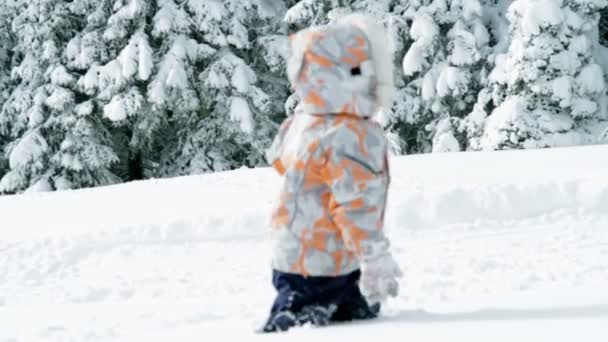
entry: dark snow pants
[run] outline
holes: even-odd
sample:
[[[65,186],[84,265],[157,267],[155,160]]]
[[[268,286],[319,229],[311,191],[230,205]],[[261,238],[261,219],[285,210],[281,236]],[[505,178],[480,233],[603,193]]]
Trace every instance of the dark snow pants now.
[[[318,326],[326,325],[332,322],[338,322],[376,318],[381,306],[375,305],[370,307],[360,291],[358,283],[361,274],[359,270],[344,276],[334,277],[306,277],[299,275],[280,272],[274,270],[272,277],[273,285],[277,292],[277,296],[272,306],[269,318],[263,328],[264,332],[285,331],[292,327],[307,324]]]

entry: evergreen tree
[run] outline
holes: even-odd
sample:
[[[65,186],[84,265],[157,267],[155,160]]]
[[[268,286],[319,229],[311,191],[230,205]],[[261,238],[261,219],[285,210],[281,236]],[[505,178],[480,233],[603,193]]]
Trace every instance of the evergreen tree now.
[[[149,108],[146,93],[146,88],[154,67],[153,50],[150,43],[147,22],[155,10],[154,3],[149,0],[103,0],[100,5],[98,1],[80,0],[79,12],[86,17],[86,25],[81,32],[71,43],[68,49],[70,60],[78,67],[85,71],[78,81],[78,89],[89,96],[92,116],[98,120],[98,130],[105,136],[111,136],[112,148],[118,160],[110,169],[124,180],[144,179],[143,163],[145,159],[142,150],[143,143],[139,144],[140,132],[146,130],[143,123],[155,114]]]
[[[485,4],[477,0],[436,0],[404,2],[395,9],[411,23],[410,36],[414,41],[408,48],[402,64],[406,85],[399,92],[395,110],[395,117],[405,137],[407,152],[440,152],[459,151],[464,147],[466,140],[460,128],[462,118],[472,111],[486,73],[486,58],[491,51],[490,45],[490,33],[487,27],[488,23],[483,21]]]
[[[281,56],[272,45],[280,45],[280,39],[269,35],[274,29],[273,22],[284,13],[285,9],[282,3],[261,0],[245,1],[234,0],[219,2],[188,1],[186,7],[191,16],[193,39],[186,41],[190,48],[181,49],[186,52],[198,51],[197,56],[187,55],[186,65],[192,66],[192,72],[177,73],[185,90],[191,88],[199,97],[191,104],[199,109],[193,113],[171,113],[177,141],[165,149],[161,166],[159,170],[159,175],[178,175],[227,170],[243,166],[255,167],[265,165],[264,152],[269,145],[277,125],[271,118],[277,114],[272,111],[279,109],[275,102],[285,100],[271,97],[262,86],[266,86],[271,90],[281,90],[282,86],[274,85],[272,74],[279,71],[276,65]],[[151,94],[166,94],[167,80],[162,76],[163,65],[151,84]],[[258,59],[254,56],[263,51],[266,58]],[[266,66],[258,73],[253,67]],[[261,49],[262,42],[271,45]],[[171,110],[179,110],[174,105]]]
[[[593,32],[597,30],[600,9],[606,6],[606,0],[591,1],[579,0],[540,0],[524,1],[518,0],[509,5],[507,17],[510,22],[509,31],[510,44],[506,53],[497,56],[494,69],[475,109],[468,118],[472,149],[495,149],[536,148],[583,144],[596,141],[597,135],[589,129],[606,118],[605,93],[606,89],[603,72],[596,59],[593,49]]]
[[[1,131],[6,132],[11,140],[6,150],[9,160],[10,171],[0,180],[0,192],[15,192],[29,189],[52,190],[52,178],[55,172],[51,161],[54,151],[59,148],[61,133],[54,124],[53,110],[62,107],[69,107],[74,100],[74,94],[51,84],[51,77],[61,64],[61,48],[72,32],[67,2],[62,1],[40,0],[15,3],[15,10],[17,14],[12,23],[12,30],[16,37],[14,52],[17,56],[18,63],[11,72],[18,83],[3,108],[0,120]]]
[[[0,4],[0,29],[0,121],[3,106],[9,97],[13,87],[13,83],[10,76],[10,72],[12,68],[14,41],[14,36],[11,29],[11,19],[14,14],[14,1],[5,1]],[[0,178],[7,172],[8,166],[8,161],[5,157],[4,150],[6,145],[9,141],[9,134],[0,129]]]

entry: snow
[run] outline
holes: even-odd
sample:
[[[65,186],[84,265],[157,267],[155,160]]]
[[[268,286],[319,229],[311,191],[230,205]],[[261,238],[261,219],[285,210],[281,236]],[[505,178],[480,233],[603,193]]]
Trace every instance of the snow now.
[[[103,69],[103,67],[93,64],[84,76],[81,77],[78,82],[78,86],[85,92],[88,94],[94,93],[98,86],[99,82],[100,74]]]
[[[422,13],[417,16],[413,22],[410,30],[410,34],[411,38],[418,42],[418,41],[425,46],[429,46],[433,41],[440,33],[439,27],[430,15],[426,13]]]
[[[35,94],[33,100],[33,104],[27,112],[28,120],[28,127],[32,128],[36,127],[44,122],[44,109],[43,105],[46,100],[48,95],[44,89],[40,87]]]
[[[123,103],[122,96],[118,95],[113,97],[109,104],[104,106],[104,116],[111,120],[115,122],[124,120],[128,116]]]
[[[135,35],[129,42],[129,44],[122,50],[117,59],[120,64],[122,68],[122,75],[125,79],[129,79],[137,73],[138,69],[137,57],[138,53],[137,44]]]
[[[595,93],[601,92],[605,90],[605,86],[604,75],[602,68],[597,64],[589,64],[583,68],[577,78],[577,82],[578,84],[584,92]]]
[[[36,127],[44,122],[44,110],[42,106],[38,105],[34,105],[29,109],[27,113],[28,115],[28,128],[32,128]]]
[[[175,24],[180,24],[183,18],[176,18],[176,13],[178,10],[175,4],[172,0],[160,0],[158,3],[159,9],[153,19],[154,27],[152,33],[155,37],[160,37],[164,34],[169,33],[173,28]]]
[[[314,0],[302,0],[290,8],[285,14],[284,21],[290,24],[301,24],[310,22],[314,14],[313,6]]]
[[[168,72],[166,77],[165,84],[167,87],[179,89],[187,89],[189,85],[188,78],[186,71],[183,64],[179,59],[175,59],[171,65]]]
[[[148,80],[151,76],[154,64],[153,57],[153,52],[148,42],[147,38],[144,33],[139,33],[138,47],[139,51],[138,56],[138,78],[144,81]]]
[[[25,168],[29,163],[40,160],[42,155],[48,151],[48,144],[38,131],[32,131],[24,135],[24,136],[11,151],[9,158],[9,164],[11,169]]]
[[[584,35],[580,35],[571,39],[571,41],[569,45],[569,50],[575,53],[583,55],[586,54],[593,49],[593,44],[592,42],[588,37]]]
[[[121,63],[117,60],[113,60],[99,69],[95,68],[91,68],[90,72],[94,74],[85,81],[85,85],[90,81],[94,79],[94,75],[98,73],[98,85],[99,89],[104,89],[103,93],[111,93],[112,90],[121,88],[127,81],[123,76],[123,69]]]
[[[68,170],[75,171],[82,171],[84,168],[83,164],[79,157],[79,156],[69,153],[63,153],[61,156],[61,160],[60,165],[63,167]]]
[[[568,75],[573,75],[579,69],[582,64],[575,51],[563,51],[554,55],[550,59],[550,65],[557,70],[559,70]]]
[[[463,2],[462,0],[463,12],[463,18],[466,20],[470,20],[482,16],[483,10],[482,6],[479,0],[464,0]]]
[[[74,101],[74,93],[66,88],[61,87],[53,86],[52,92],[48,98],[46,98],[45,103],[49,108],[59,111],[63,111],[66,107]]]
[[[259,43],[265,50],[263,56],[265,61],[273,72],[275,72],[282,69],[286,60],[288,60],[289,56],[289,40],[287,36],[281,35],[269,35],[258,39]]]
[[[444,97],[450,95],[456,96],[461,95],[460,90],[465,90],[468,83],[467,75],[457,67],[445,66],[442,70],[438,78],[436,88],[438,96]]]
[[[55,58],[56,58],[56,56],[60,54],[59,50],[55,42],[50,40],[48,40],[43,43],[42,50],[42,58],[46,60],[51,60]]]
[[[475,37],[475,41],[477,42],[477,47],[481,47],[486,46],[490,41],[490,33],[489,33],[487,28],[483,25],[483,23],[479,21],[475,21],[473,25],[473,33]]]
[[[248,103],[246,99],[242,97],[236,96],[231,98],[230,112],[230,116],[231,120],[235,121],[240,123],[240,129],[244,132],[248,134],[253,133],[254,126],[253,117]]]
[[[89,100],[80,104],[75,107],[75,111],[78,116],[87,116],[91,114],[92,114],[94,107],[93,102]]]
[[[410,76],[422,70],[426,62],[425,57],[425,48],[422,44],[418,42],[414,42],[408,51],[403,60],[402,67],[405,75]]]
[[[260,17],[264,19],[276,17],[281,17],[285,14],[287,10],[285,5],[283,2],[272,0],[257,0],[257,11]]]
[[[582,98],[577,98],[573,100],[572,109],[572,113],[573,117],[578,118],[583,118],[588,117],[597,112],[598,108],[598,104],[588,99]]]
[[[517,143],[518,139],[509,134],[508,129],[519,128],[524,133],[529,133],[530,127],[534,124],[531,119],[524,98],[518,96],[514,96],[509,98],[493,111],[485,123],[485,130],[481,142],[483,149],[494,149],[509,140],[513,143]]]
[[[421,96],[422,100],[426,101],[430,101],[434,98],[436,93],[435,88],[437,80],[436,79],[435,72],[431,71],[427,73],[426,73],[422,81],[421,92]]]
[[[517,0],[511,5],[510,14],[516,13],[522,17],[522,31],[525,36],[532,36],[537,35],[541,32],[541,28],[559,25],[563,23],[565,19],[561,8],[562,0]]]
[[[457,139],[454,137],[453,133],[449,132],[443,132],[436,135],[434,140],[432,152],[435,153],[456,152],[460,151],[460,146]]]
[[[231,80],[232,85],[239,93],[246,94],[249,92],[250,86],[250,82],[248,74],[252,71],[248,71],[245,65],[240,65],[236,67]]]
[[[114,7],[114,11],[119,10],[111,16],[108,21],[109,24],[117,24],[123,21],[131,20],[136,18],[140,16],[145,12],[146,6],[144,0],[130,0],[124,5],[122,5],[123,1],[119,1],[115,3]]]
[[[31,186],[24,192],[26,193],[39,192],[45,192],[52,191],[52,187],[47,178],[43,177]]]
[[[476,39],[474,35],[463,29],[456,26],[448,35],[454,40],[450,58],[451,63],[457,66],[462,66],[471,65],[477,62],[481,57],[475,48],[476,46]]]
[[[135,88],[131,88],[127,93],[114,96],[110,102],[104,106],[104,116],[115,122],[124,120],[128,117],[142,114],[140,111],[144,102],[144,99],[140,92]]]
[[[580,15],[573,11],[569,8],[565,8],[564,10],[565,16],[565,22],[567,26],[576,31],[576,30],[580,30],[583,26],[584,22],[584,20]]]
[[[560,106],[564,108],[569,106],[572,98],[571,78],[567,76],[562,76],[552,81],[552,91],[554,95],[560,100]]]
[[[4,223],[10,223],[0,236],[0,341],[202,341],[214,335],[242,340],[328,341],[369,338],[393,340],[395,335],[415,341],[601,341],[608,323],[608,230],[608,161],[608,145],[561,149],[416,155],[391,159],[393,172],[386,226],[396,257],[405,272],[399,297],[387,303],[378,321],[321,329],[305,328],[278,335],[262,336],[251,333],[265,318],[274,294],[271,287],[269,266],[268,216],[280,185],[279,178],[272,169],[249,169],[199,176],[137,182],[94,189],[0,197],[0,211]]]
[[[73,76],[68,73],[67,69],[63,65],[59,65],[59,66],[55,68],[51,74],[51,84],[61,86],[71,86],[75,80]]]

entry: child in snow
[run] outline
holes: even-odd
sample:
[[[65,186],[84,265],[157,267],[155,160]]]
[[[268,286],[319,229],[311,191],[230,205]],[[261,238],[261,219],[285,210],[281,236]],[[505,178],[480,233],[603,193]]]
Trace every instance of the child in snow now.
[[[265,332],[285,331],[292,327],[307,324],[322,326],[330,322],[373,318],[377,316],[382,301],[398,293],[398,279],[402,274],[391,254],[388,240],[383,231],[385,207],[389,182],[389,168],[387,156],[387,143],[383,129],[371,119],[383,107],[390,106],[393,89],[391,56],[386,51],[385,34],[368,19],[359,15],[350,15],[334,23],[302,31],[290,37],[292,53],[288,66],[288,77],[301,102],[295,114],[284,122],[266,157],[283,179],[280,200],[273,214],[273,239],[275,243],[272,263],[274,287],[278,293],[264,328]]]

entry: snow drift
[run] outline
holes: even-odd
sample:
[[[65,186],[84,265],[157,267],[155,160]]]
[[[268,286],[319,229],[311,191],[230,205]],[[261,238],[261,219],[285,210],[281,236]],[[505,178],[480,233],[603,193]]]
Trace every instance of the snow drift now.
[[[270,169],[246,169],[208,175],[148,181],[85,190],[0,197],[0,341],[206,341],[216,336],[249,340],[281,339],[285,336],[254,336],[251,331],[262,323],[274,295],[270,282],[268,232],[269,212],[280,180]],[[511,341],[515,340],[542,341],[600,340],[608,320],[608,229],[608,146],[523,151],[433,154],[393,158],[387,228],[397,259],[404,271],[400,296],[386,305],[379,321],[324,330],[302,329],[289,334],[290,340],[330,340],[397,335],[427,341]]]

